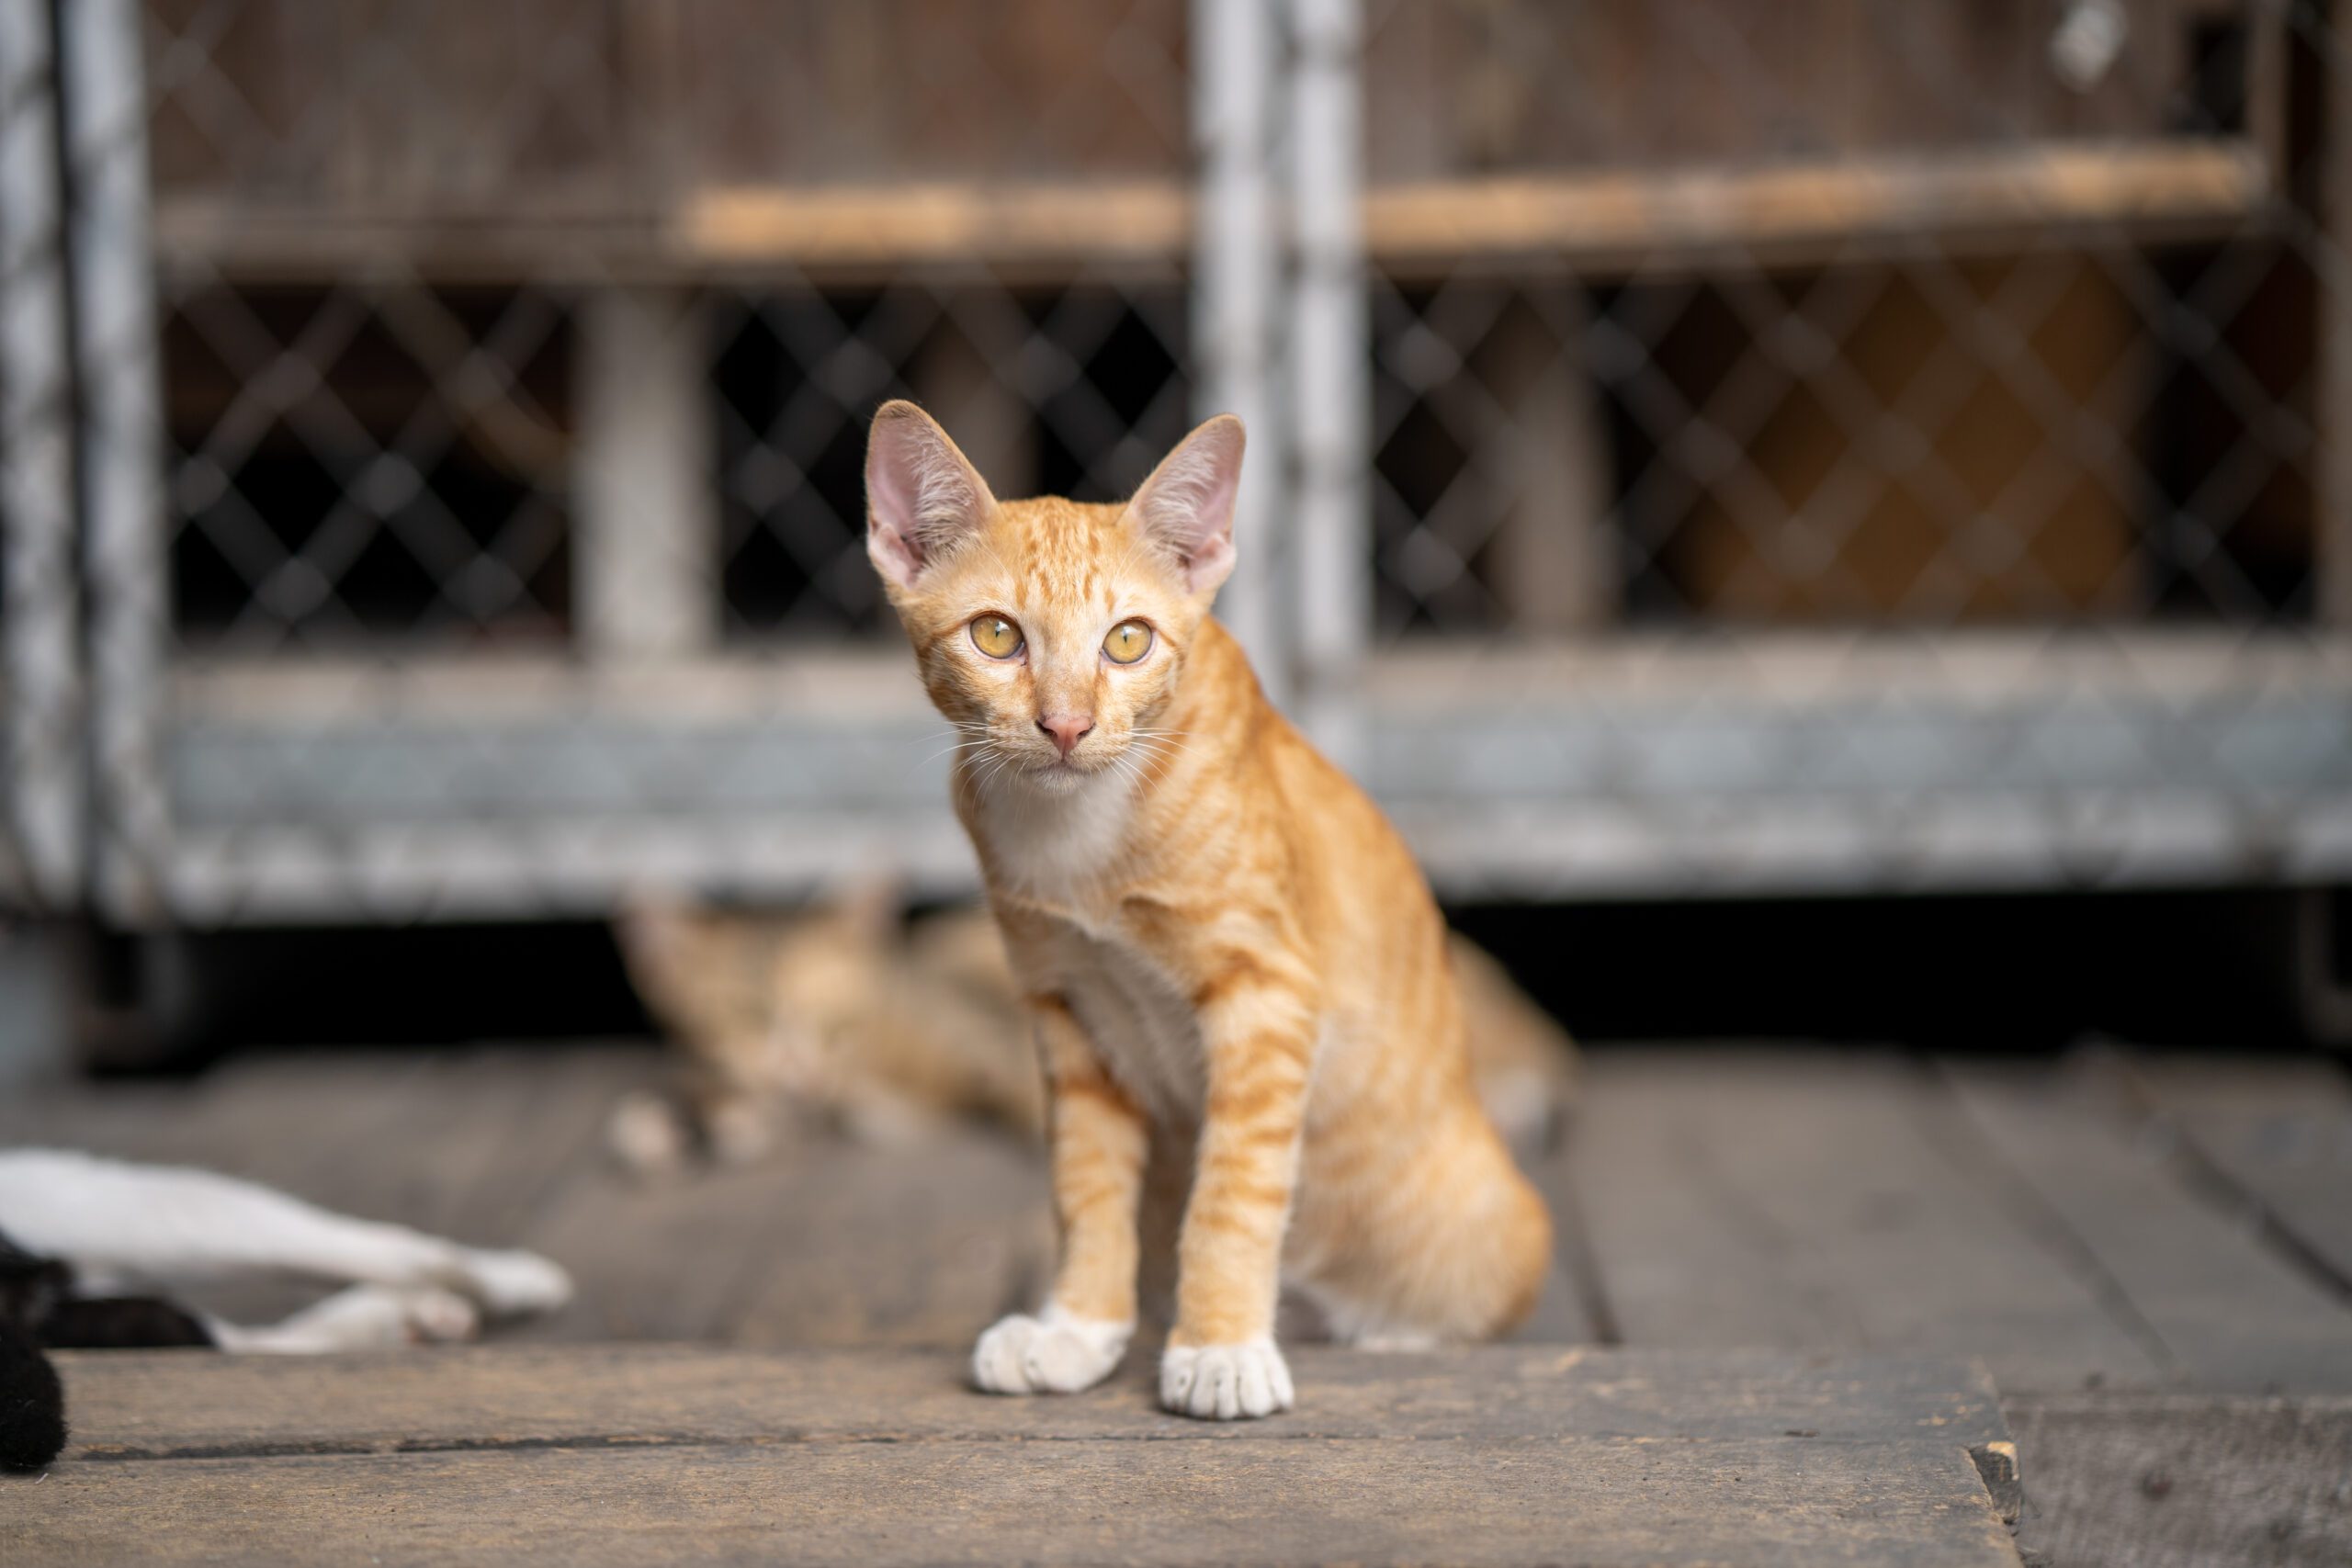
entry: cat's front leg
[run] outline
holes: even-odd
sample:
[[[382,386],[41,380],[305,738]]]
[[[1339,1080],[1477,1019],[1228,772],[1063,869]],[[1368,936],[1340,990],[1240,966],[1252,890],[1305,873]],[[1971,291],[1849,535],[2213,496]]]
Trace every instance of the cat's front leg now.
[[[1105,1073],[1066,1000],[1057,994],[1031,999],[1049,1084],[1049,1134],[1055,1207],[1061,1236],[1061,1258],[1048,1303],[1038,1314],[1010,1314],[984,1333],[975,1348],[973,1371],[980,1389],[1003,1393],[1074,1393],[1093,1386],[1115,1370],[1135,1326],[1138,1206],[1148,1146],[1147,1122],[1137,1107]]]
[[[1292,1379],[1273,1337],[1282,1246],[1299,1165],[1299,1144],[1314,1043],[1314,1011],[1306,987],[1261,953],[1240,960],[1197,989],[1207,1071],[1207,1092],[1193,1185],[1180,1236],[1177,1319],[1160,1364],[1161,1403],[1172,1412],[1215,1420],[1265,1416],[1294,1404]]]

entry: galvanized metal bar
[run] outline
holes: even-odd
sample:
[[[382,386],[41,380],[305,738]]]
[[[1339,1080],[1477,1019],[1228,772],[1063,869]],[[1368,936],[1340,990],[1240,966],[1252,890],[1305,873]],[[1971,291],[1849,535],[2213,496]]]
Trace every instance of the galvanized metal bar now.
[[[5,525],[6,605],[5,646],[8,753],[6,809],[31,895],[50,909],[70,908],[78,902],[85,878],[78,594],[75,571],[71,377],[62,205],[57,141],[56,60],[48,0],[0,0],[0,525]]]
[[[1361,0],[1290,0],[1295,56],[1287,106],[1295,265],[1289,288],[1288,433],[1295,454],[1299,714],[1310,736],[1344,768],[1361,762],[1364,740],[1362,685],[1372,631],[1370,457],[1371,351],[1363,215]]]
[[[616,285],[593,291],[582,308],[580,368],[582,421],[575,519],[581,648],[592,660],[671,660],[705,649],[717,641],[719,615],[719,535],[707,393],[708,344],[697,301],[684,290]]]
[[[124,923],[153,924],[165,914],[160,883],[170,823],[161,747],[170,628],[159,337],[153,259],[147,111],[138,0],[75,0],[62,8],[61,56],[68,172],[74,197],[69,231],[77,317],[74,350],[83,402],[81,450],[85,503],[85,560],[90,619],[89,718],[96,821],[95,890],[99,908]]]
[[[1199,368],[1195,397],[1200,416],[1227,412],[1242,418],[1250,437],[1238,505],[1237,539],[1241,562],[1221,596],[1219,616],[1241,640],[1271,697],[1282,705],[1292,687],[1285,628],[1291,519],[1285,502],[1287,447],[1277,377],[1283,254],[1275,163],[1278,8],[1261,0],[1194,0],[1192,30],[1194,135],[1201,158],[1193,281],[1193,334]]]

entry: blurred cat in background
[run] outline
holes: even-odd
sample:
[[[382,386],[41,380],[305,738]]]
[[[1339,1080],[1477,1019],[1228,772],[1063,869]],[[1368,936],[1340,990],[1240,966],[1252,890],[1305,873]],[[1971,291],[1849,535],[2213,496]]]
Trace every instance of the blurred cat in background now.
[[[633,987],[680,1055],[673,1091],[632,1096],[616,1109],[610,1134],[624,1162],[646,1174],[675,1169],[699,1150],[726,1166],[759,1160],[796,1122],[819,1118],[870,1142],[905,1142],[945,1119],[990,1120],[1033,1138],[1042,1135],[1045,1100],[1029,1021],[1019,1006],[995,922],[977,906],[905,918],[895,887],[880,881],[847,889],[800,912],[744,912],[673,897],[639,897],[619,914],[615,931]],[[1522,1155],[1547,1145],[1573,1102],[1577,1059],[1572,1040],[1482,948],[1455,933],[1449,948],[1467,1021],[1474,1072],[1488,1113]]]

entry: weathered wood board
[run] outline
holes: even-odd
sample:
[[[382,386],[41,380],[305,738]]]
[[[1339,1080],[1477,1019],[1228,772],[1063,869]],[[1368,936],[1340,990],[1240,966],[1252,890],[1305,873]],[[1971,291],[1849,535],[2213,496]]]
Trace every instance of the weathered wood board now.
[[[1966,1115],[2008,1171],[2024,1181],[2096,1268],[2130,1301],[2177,1370],[2173,1381],[2217,1393],[2352,1392],[2352,1309],[2242,1224],[2166,1178],[2163,1150],[2134,1143],[2126,1125],[2087,1092],[2069,1093],[2044,1070],[1955,1062],[1946,1070]],[[2013,1379],[2004,1385],[2020,1391],[2030,1385]]]
[[[1456,1436],[1761,1439],[1792,1435],[1829,1444],[1950,1440],[1966,1448],[2007,1437],[1993,1384],[1980,1366],[1952,1359],[1506,1348],[1395,1356],[1306,1347],[1291,1351],[1302,1407],[1271,1422],[1214,1425],[1159,1414],[1149,1395],[1150,1356],[1139,1346],[1123,1380],[1086,1397],[1031,1401],[974,1394],[962,1354],[860,1350],[765,1351],[684,1346],[505,1345],[326,1358],[222,1358],[192,1351],[66,1355],[75,1434],[71,1458],[178,1458],[277,1452],[373,1452],[494,1443],[778,1441],[824,1438],[1218,1437],[1236,1440]]]
[[[2158,1059],[2132,1062],[2127,1070],[2158,1124],[2185,1139],[2193,1153],[2269,1222],[2280,1227],[2339,1280],[2352,1280],[2352,1085],[2333,1063],[2256,1063],[2210,1058]]]
[[[1556,1207],[1572,1192],[1582,1212],[1604,1292],[1626,1343],[1666,1347],[1751,1346],[1983,1356],[2004,1388],[2162,1383],[2170,1374],[2096,1280],[1986,1193],[1973,1170],[1973,1154],[1940,1086],[1902,1060],[1878,1055],[1682,1049],[1597,1055],[1589,1062],[1589,1111],[1570,1132],[1565,1162],[1548,1174]]]
[[[2100,1568],[2122,1562],[2137,1568],[2337,1568],[2352,1560],[2352,1399],[2338,1396],[2229,1398],[2201,1394],[2123,1393],[2030,1396],[2006,1405],[2030,1484],[2018,1539],[2052,1568]]]
[[[1301,1411],[1238,1427],[1190,1422],[1154,1410],[1145,1366],[1090,1396],[1005,1401],[967,1392],[958,1356],[897,1352],[772,1353],[644,1347],[512,1347],[400,1356],[268,1361],[185,1354],[65,1358],[77,1445],[43,1482],[0,1486],[16,1564],[236,1561],[659,1562],[765,1559],[857,1562],[1054,1561],[1987,1564],[2014,1568],[2018,1559],[1969,1450],[2007,1437],[1982,1368],[1947,1360],[1498,1348],[1405,1358],[1307,1350],[1295,1357]]]

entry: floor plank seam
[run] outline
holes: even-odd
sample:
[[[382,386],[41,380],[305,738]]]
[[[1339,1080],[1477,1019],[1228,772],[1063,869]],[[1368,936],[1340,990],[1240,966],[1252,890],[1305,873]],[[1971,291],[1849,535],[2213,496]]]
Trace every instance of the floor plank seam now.
[[[1914,1057],[1922,1083],[1937,1092],[1916,1099],[1912,1117],[1927,1141],[1963,1180],[1981,1182],[1991,1196],[2030,1236],[2059,1263],[2077,1273],[2101,1308],[2148,1355],[2167,1379],[2179,1383],[2188,1381],[2188,1364],[2135,1303],[2124,1285],[2087,1241],[1974,1123],[1943,1061],[1924,1055]]]
[[[1623,1329],[1610,1298],[1573,1171],[1563,1157],[1555,1156],[1561,1174],[1551,1194],[1556,1210],[1555,1249],[1563,1255],[1579,1304],[1592,1331],[1594,1343],[1617,1348],[1624,1343]],[[1564,1135],[1573,1136],[1572,1128]]]
[[[1125,1432],[1014,1432],[975,1428],[904,1433],[579,1434],[534,1437],[340,1442],[330,1440],[221,1443],[157,1448],[108,1444],[73,1450],[59,1462],[107,1464],[317,1458],[385,1458],[548,1451],[576,1452],[927,1445],[1218,1443],[1417,1446],[1455,1444],[1528,1448],[1566,1445],[1636,1445],[1746,1449],[1767,1443],[1789,1443],[1899,1456],[1903,1451],[1966,1453],[1975,1461],[1977,1446],[1926,1435],[1915,1438],[1791,1432],[1777,1437],[1685,1435],[1669,1438],[1645,1432],[1491,1433],[1473,1431],[1371,1433],[1313,1428],[1292,1432],[1223,1427],[1193,1431],[1141,1429]]]
[[[2345,1307],[2352,1308],[2352,1277],[2296,1233],[2267,1201],[2239,1181],[2163,1106],[2154,1089],[2124,1053],[2101,1051],[2094,1066],[2114,1086],[2129,1114],[2137,1116],[2132,1130],[2143,1135],[2153,1133],[2162,1137],[2163,1163],[2184,1190],[2229,1220],[2249,1224],[2255,1237],[2283,1262]]]

